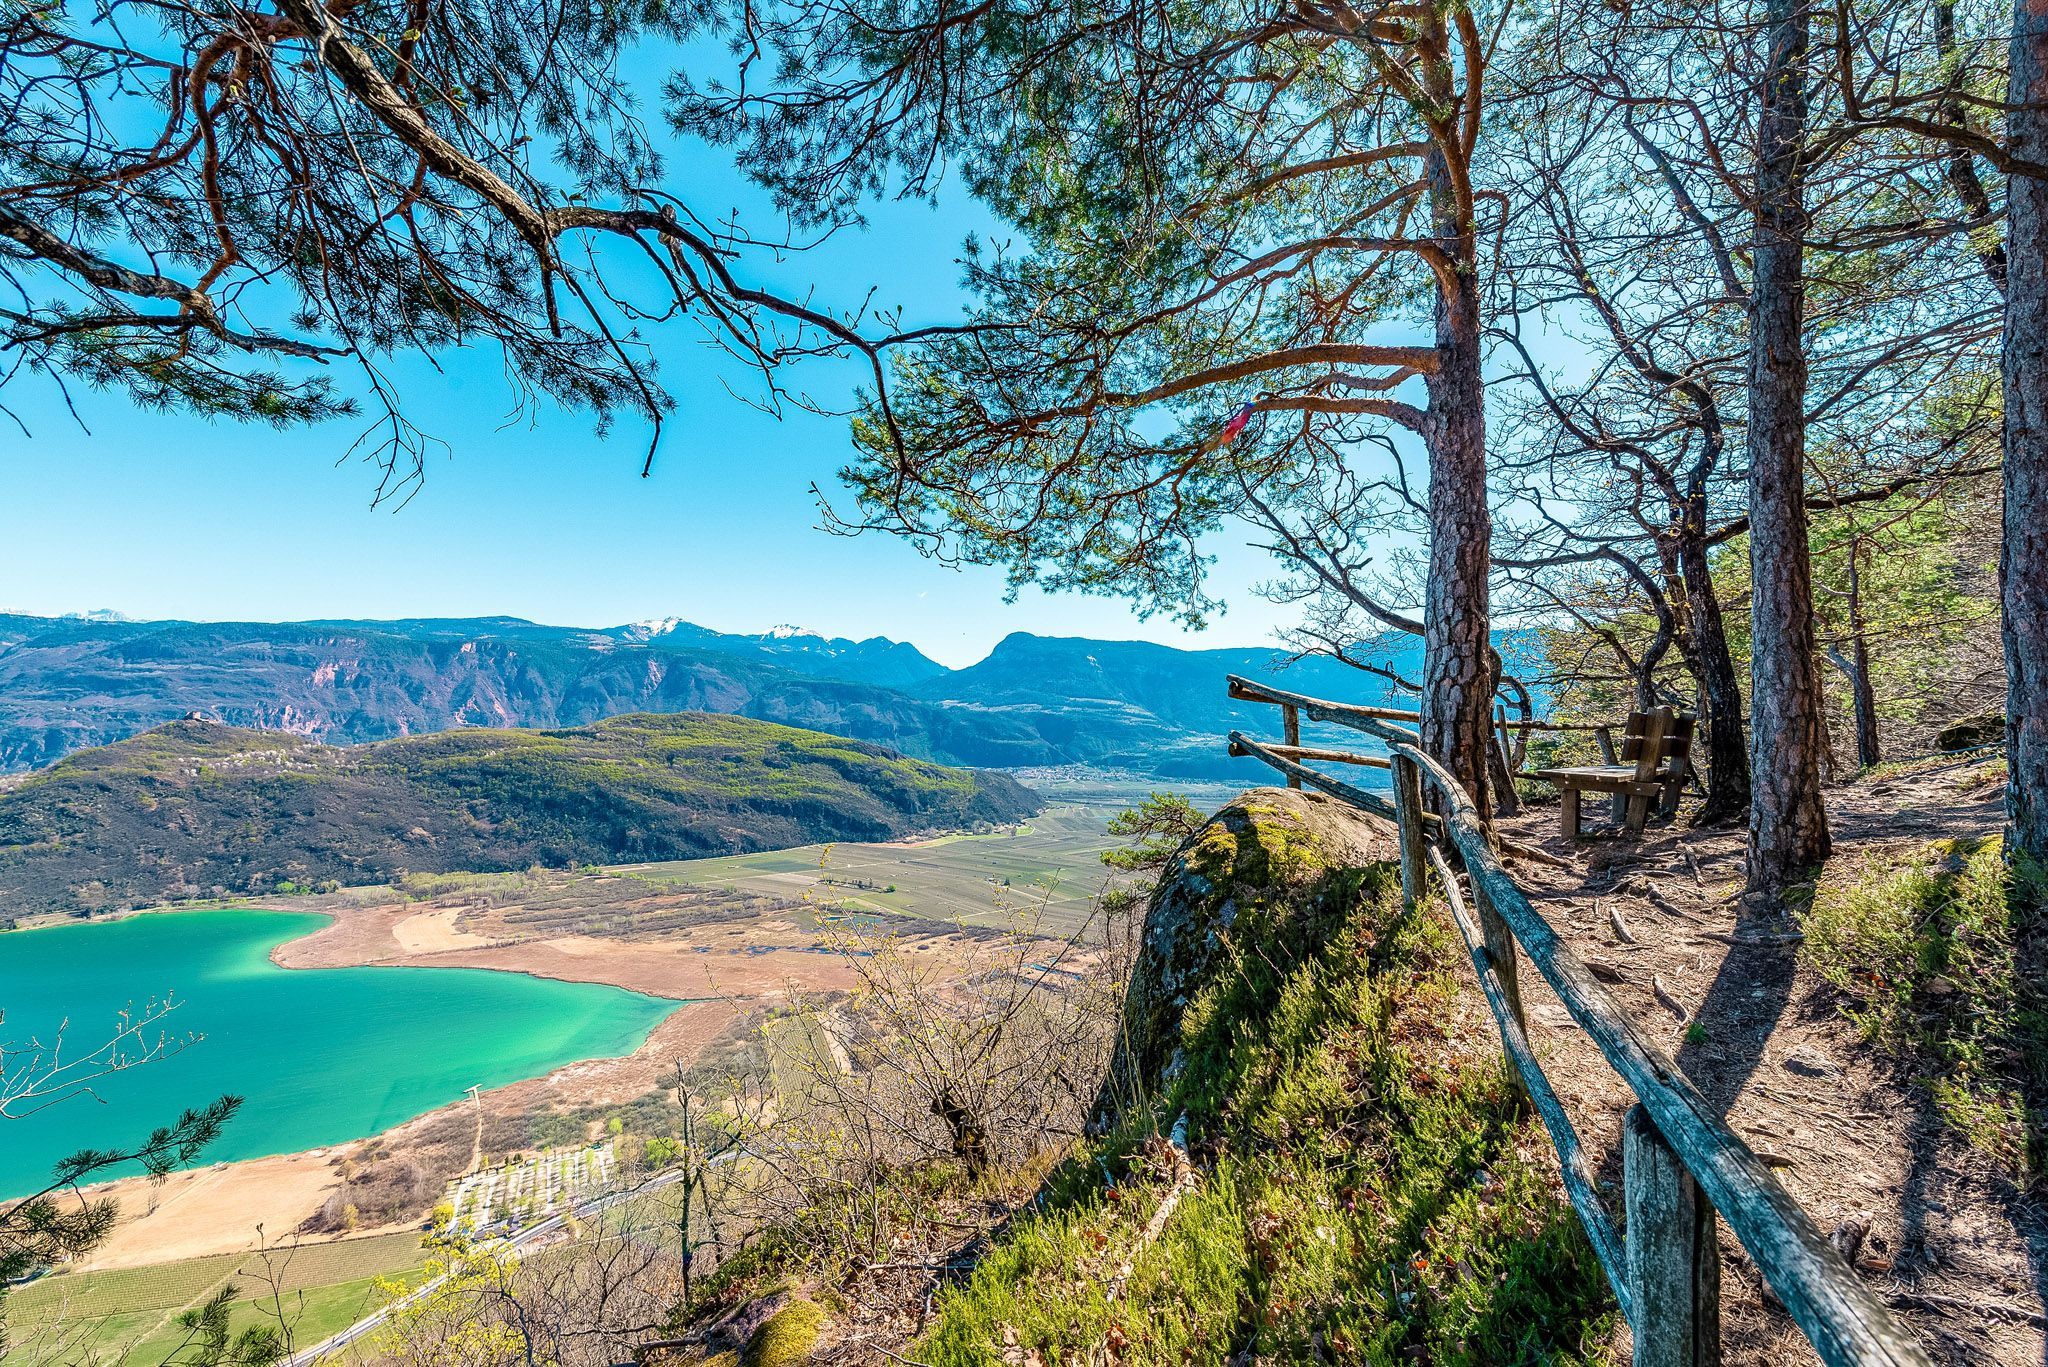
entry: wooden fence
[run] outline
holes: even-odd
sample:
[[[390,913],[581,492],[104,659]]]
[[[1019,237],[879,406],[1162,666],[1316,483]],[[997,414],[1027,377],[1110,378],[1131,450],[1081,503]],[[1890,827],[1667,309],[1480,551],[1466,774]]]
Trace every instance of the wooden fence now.
[[[1436,876],[1465,942],[1506,1052],[1559,1154],[1563,1185],[1634,1333],[1636,1367],[1708,1367],[1721,1361],[1717,1212],[1828,1367],[1888,1364],[1928,1366],[1929,1358],[1764,1164],[1538,913],[1506,869],[1462,785],[1420,749],[1417,732],[1394,724],[1417,713],[1316,700],[1232,676],[1230,697],[1280,706],[1286,743],[1265,745],[1231,732],[1231,754],[1257,758],[1287,776],[1290,787],[1311,786],[1381,817],[1397,826],[1403,894],[1411,908]],[[1622,1130],[1623,1222],[1619,1227],[1599,1194],[1581,1142],[1528,1043],[1516,946],[1636,1097]],[[1359,730],[1386,745],[1386,758],[1301,746],[1301,718]],[[1304,759],[1391,769],[1392,798],[1356,787],[1305,766]],[[1469,885],[1470,904],[1459,883],[1459,868]]]

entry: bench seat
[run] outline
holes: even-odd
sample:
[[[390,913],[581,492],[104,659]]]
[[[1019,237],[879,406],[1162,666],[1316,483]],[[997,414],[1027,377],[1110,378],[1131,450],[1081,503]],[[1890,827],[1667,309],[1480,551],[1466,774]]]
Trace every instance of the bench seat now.
[[[1689,752],[1696,720],[1691,714],[1679,715],[1667,706],[1652,711],[1631,713],[1626,723],[1623,747],[1617,756],[1606,728],[1595,728],[1606,764],[1550,768],[1533,771],[1529,776],[1556,785],[1560,791],[1562,832],[1568,840],[1580,836],[1582,791],[1611,794],[1615,815],[1631,837],[1640,835],[1647,821],[1653,801],[1667,815],[1674,814],[1683,783],[1689,772]]]
[[[1659,793],[1671,776],[1671,766],[1667,765],[1655,778],[1638,779],[1636,766],[1631,764],[1569,767],[1530,771],[1527,775],[1559,786],[1613,793],[1652,795]]]

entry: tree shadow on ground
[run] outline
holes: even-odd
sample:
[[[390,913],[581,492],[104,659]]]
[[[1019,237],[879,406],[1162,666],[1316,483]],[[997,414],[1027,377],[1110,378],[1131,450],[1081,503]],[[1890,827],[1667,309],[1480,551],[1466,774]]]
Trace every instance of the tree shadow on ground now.
[[[1804,956],[1829,987],[1815,995],[1816,1009],[1842,1013],[1890,1079],[1889,1086],[1912,1111],[1898,1205],[1901,1243],[1889,1268],[1905,1286],[1897,1298],[1937,1354],[1956,1362],[2048,1360],[2048,1348],[2035,1336],[2022,1348],[2012,1327],[2022,1319],[2044,1328],[2033,1312],[2010,1304],[1991,1284],[2019,1280],[2020,1268],[2000,1260],[1984,1236],[1979,1216],[2006,1220],[2037,1300],[2048,1299],[2048,1226],[2039,1196],[2047,1151],[2042,1122],[2048,1111],[2048,920],[2039,872],[2007,865],[1996,840],[1957,838],[1894,850],[1824,884],[1805,920]]]
[[[1725,1116],[1763,1063],[1766,1046],[1790,1006],[1796,973],[1795,947],[1785,944],[1738,944],[1731,946],[1693,1017],[1676,1057],[1683,1072],[1709,1101],[1718,1115]]]

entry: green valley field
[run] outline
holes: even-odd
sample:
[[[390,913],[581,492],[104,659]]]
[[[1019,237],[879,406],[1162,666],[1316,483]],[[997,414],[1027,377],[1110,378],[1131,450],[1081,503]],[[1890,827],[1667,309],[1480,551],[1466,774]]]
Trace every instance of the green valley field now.
[[[1112,779],[1064,780],[1031,775],[1030,782],[1051,801],[1045,811],[1016,826],[988,834],[951,834],[930,839],[879,843],[838,842],[723,857],[616,866],[612,871],[658,883],[713,888],[808,903],[824,925],[843,915],[906,916],[1009,928],[1020,924],[1050,935],[1069,935],[1084,925],[1107,878],[1100,854],[1121,843],[1105,831],[1110,817],[1142,800],[1155,785]],[[1215,806],[1230,796],[1225,790],[1199,793],[1166,784]]]
[[[405,1281],[416,1275],[425,1261],[418,1232],[402,1232],[261,1253],[192,1258],[142,1267],[48,1277],[10,1294],[8,1308],[15,1348],[0,1359],[6,1365],[91,1361],[111,1367],[150,1367],[171,1359],[188,1337],[178,1318],[232,1284],[239,1291],[231,1316],[232,1330],[283,1323],[297,1345],[315,1344],[383,1304],[380,1281]]]

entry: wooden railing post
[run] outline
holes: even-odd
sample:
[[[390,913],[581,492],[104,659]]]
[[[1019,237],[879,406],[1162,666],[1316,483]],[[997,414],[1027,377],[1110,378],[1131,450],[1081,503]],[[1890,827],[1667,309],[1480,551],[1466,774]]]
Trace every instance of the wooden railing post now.
[[[1291,704],[1282,705],[1282,712],[1284,743],[1290,747],[1300,747],[1300,719],[1298,707]],[[1288,774],[1286,782],[1288,788],[1298,790],[1302,786],[1299,778]]]
[[[1428,884],[1428,870],[1423,822],[1423,803],[1420,771],[1413,761],[1396,755],[1393,759],[1391,768],[1396,809],[1398,818],[1400,865],[1404,909],[1412,913],[1423,898]]]
[[[1518,963],[1515,938],[1505,919],[1497,911],[1485,882],[1476,876],[1470,880],[1483,941],[1496,972],[1505,998],[1518,1025],[1526,1030],[1527,1018],[1519,987]]]
[[[1624,1122],[1623,1153],[1625,1220],[1625,1263],[1632,1286],[1635,1312],[1633,1360],[1637,1367],[1716,1367],[1721,1362],[1719,1268],[1715,1211],[1640,1104],[1631,1107]]]

